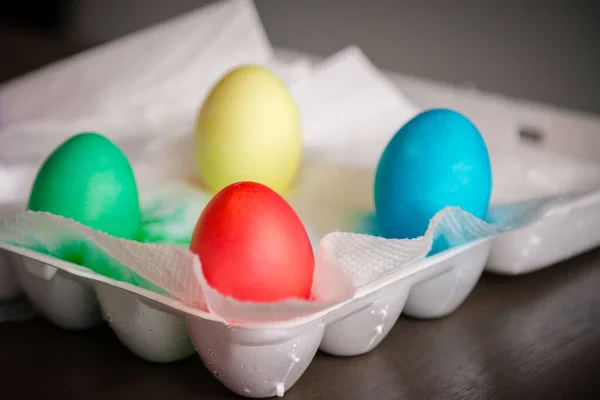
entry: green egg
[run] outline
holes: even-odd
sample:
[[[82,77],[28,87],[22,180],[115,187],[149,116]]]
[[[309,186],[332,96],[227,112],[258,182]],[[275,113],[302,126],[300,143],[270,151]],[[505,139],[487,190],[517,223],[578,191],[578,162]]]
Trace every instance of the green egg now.
[[[97,133],[80,133],[63,142],[44,162],[34,182],[29,199],[28,209],[34,211],[42,211],[72,219],[84,225],[116,237],[135,240],[140,232],[141,218],[138,191],[131,165],[121,150],[107,138]]]

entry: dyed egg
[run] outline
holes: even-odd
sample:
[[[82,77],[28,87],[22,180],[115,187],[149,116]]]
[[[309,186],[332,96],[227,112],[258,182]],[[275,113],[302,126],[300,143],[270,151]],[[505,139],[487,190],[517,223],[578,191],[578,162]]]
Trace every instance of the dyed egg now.
[[[140,210],[137,187],[132,169],[126,157],[117,146],[104,136],[94,133],[82,133],[72,137],[64,142],[46,159],[38,172],[31,191],[28,206],[29,210],[46,212],[72,219],[82,224],[120,238],[135,239],[140,231]]]
[[[457,206],[480,218],[484,218],[488,209],[492,186],[492,179],[489,155],[484,140],[473,123],[460,113],[446,109],[432,109],[419,114],[403,126],[395,135],[384,150],[376,170],[374,193],[376,220],[379,227],[386,236],[394,238],[413,238],[424,235],[433,216],[446,206]]]
[[[199,256],[206,282],[222,294],[243,301],[272,302],[293,298],[306,299],[310,298],[314,269],[314,257],[309,237],[299,217],[288,203],[278,194],[262,184],[251,182],[240,182],[228,186],[215,195],[204,209],[196,225],[191,241],[190,250]]]
[[[242,66],[227,73],[212,89],[203,104],[197,118],[195,141],[196,157],[200,176],[205,186],[214,193],[230,184],[242,181],[254,181],[263,184],[280,193],[286,193],[298,171],[302,153],[302,142],[300,116],[297,106],[290,92],[283,82],[267,69],[257,66]]]

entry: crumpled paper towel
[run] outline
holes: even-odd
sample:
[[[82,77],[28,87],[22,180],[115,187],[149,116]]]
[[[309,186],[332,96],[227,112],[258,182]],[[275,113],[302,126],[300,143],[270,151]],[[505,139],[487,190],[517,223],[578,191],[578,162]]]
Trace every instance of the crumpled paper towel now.
[[[520,227],[540,217],[557,199],[552,198],[533,203],[516,204],[500,211],[493,224],[485,222],[458,208],[448,207],[436,214],[424,236],[408,240],[385,239],[368,235],[344,232],[329,233],[321,240],[317,252],[311,301],[295,299],[272,303],[241,302],[221,294],[209,286],[204,278],[198,257],[185,248],[156,244],[143,243],[116,238],[84,226],[72,220],[46,213],[29,211],[4,217],[0,221],[0,244],[32,249],[58,258],[64,254],[65,244],[70,249],[78,249],[81,253],[77,255],[83,266],[104,276],[176,298],[188,305],[208,311],[229,322],[251,323],[289,320],[324,310],[336,304],[352,298],[357,289],[426,257],[435,238],[443,235],[452,246]],[[64,263],[54,263],[57,268],[64,269]]]
[[[229,0],[216,3],[66,59],[0,86],[0,165],[32,160],[37,162],[67,137],[79,131],[96,130],[117,141],[120,146],[132,151],[140,148],[139,141],[128,143],[132,137],[155,137],[189,132],[199,105],[210,88],[224,72],[237,65],[250,63],[264,65],[272,69],[290,84],[306,73],[310,65],[305,62],[289,64],[274,59],[271,48],[252,0]]]
[[[291,85],[291,90],[298,105],[302,118],[305,149],[309,155],[325,155],[329,160],[360,166],[371,166],[375,164],[384,148],[398,129],[421,110],[410,102],[370,61],[358,47],[351,46],[334,54],[316,65],[306,77]]]
[[[290,300],[272,304],[240,302],[222,295],[208,286],[203,277],[198,257],[185,248],[156,244],[148,244],[116,238],[84,226],[74,221],[47,213],[29,211],[0,218],[0,243],[33,249],[44,254],[56,256],[63,252],[64,246],[81,249],[82,265],[102,275],[162,294],[168,294],[188,305],[209,311],[228,321],[252,322],[276,321],[298,317],[325,309],[338,302],[352,297],[355,288],[350,279],[323,252],[317,257],[311,301],[299,300]]]
[[[560,196],[513,204],[489,210],[488,221],[482,220],[457,207],[447,207],[441,210],[433,217],[425,234],[415,239],[387,239],[375,236],[346,232],[335,232],[327,235],[322,239],[319,250],[324,252],[332,260],[347,274],[352,277],[354,284],[358,287],[368,284],[427,256],[431,249],[435,239],[443,236],[448,244],[453,247],[473,241],[525,226],[543,217],[556,204],[561,204],[564,200]]]
[[[171,142],[191,132],[198,108],[212,86],[228,70],[240,64],[259,64],[269,68],[291,85],[310,73],[310,63],[303,59],[290,63],[275,59],[252,0],[229,0],[216,3],[58,62],[0,86],[0,194],[0,202],[24,202],[39,166],[43,159],[65,139],[80,131],[97,131],[112,139],[126,154],[133,163],[141,160],[164,142]]]

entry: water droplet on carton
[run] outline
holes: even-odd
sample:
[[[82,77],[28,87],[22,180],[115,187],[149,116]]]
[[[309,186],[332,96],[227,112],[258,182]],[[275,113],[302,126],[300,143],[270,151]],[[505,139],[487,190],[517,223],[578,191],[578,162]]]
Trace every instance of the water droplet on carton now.
[[[214,375],[218,378],[222,377],[221,376],[221,375],[218,371],[214,371]]]
[[[209,363],[207,364],[208,368],[212,368],[213,367],[212,363]]]
[[[248,394],[251,393],[250,389],[246,388],[245,387],[244,392]]]
[[[285,387],[284,383],[280,383],[282,382],[276,384],[276,393],[277,397],[283,397],[283,396],[285,392]]]
[[[152,328],[148,330],[152,333],[154,332],[154,329],[153,330]]]
[[[245,369],[245,365],[241,365],[241,368],[244,369]]]
[[[213,355],[213,351],[212,350],[208,350],[208,354],[212,356]]]

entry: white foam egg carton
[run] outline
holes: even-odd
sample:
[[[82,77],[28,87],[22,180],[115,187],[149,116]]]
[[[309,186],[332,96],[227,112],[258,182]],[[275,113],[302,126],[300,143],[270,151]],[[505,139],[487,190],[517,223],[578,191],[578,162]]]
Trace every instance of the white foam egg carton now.
[[[197,352],[210,372],[229,389],[242,396],[260,398],[283,395],[302,375],[318,350],[339,356],[353,356],[372,351],[385,338],[401,314],[426,319],[443,317],[455,311],[471,293],[483,271],[517,275],[549,266],[600,244],[600,192],[592,190],[600,187],[600,175],[596,149],[600,148],[600,119],[525,103],[390,73],[389,78],[421,108],[449,107],[468,115],[480,129],[492,149],[500,149],[501,158],[492,161],[504,167],[494,169],[495,202],[513,201],[523,194],[534,197],[580,191],[537,221],[523,228],[472,242],[418,261],[359,288],[353,298],[319,312],[285,322],[244,325],[228,324],[221,319],[168,297],[95,274],[88,269],[22,248],[0,245],[0,302],[13,300],[24,294],[38,312],[57,326],[71,330],[85,330],[106,322],[120,340],[131,352],[148,361],[168,363],[186,358]],[[537,128],[543,135],[534,153],[523,152],[518,133],[523,126]],[[535,158],[540,150],[561,151],[579,161],[561,163],[553,159]],[[154,177],[163,175],[162,164],[147,164],[146,175]],[[280,52],[281,59],[296,56],[290,52]],[[311,56],[301,55],[302,60],[312,60]],[[243,0],[229,3],[247,5]],[[582,170],[588,179],[581,180]],[[340,108],[341,114],[348,114],[347,110]],[[515,172],[508,167],[519,166]],[[103,106],[93,103],[90,108]],[[248,16],[255,12],[248,8]],[[111,100],[112,91],[105,98]]]
[[[576,197],[551,213],[545,218],[521,229],[501,234],[494,238],[486,270],[490,272],[505,275],[518,275],[535,271],[557,263],[592,249],[600,245],[600,192],[597,191]]]
[[[196,351],[216,378],[232,391],[246,397],[269,397],[282,394],[296,382],[309,365],[318,349],[339,356],[354,356],[371,351],[384,339],[402,313],[428,318],[440,317],[454,311],[470,293],[481,275],[491,247],[491,238],[486,238],[439,254],[415,263],[407,268],[361,287],[353,298],[321,312],[282,323],[271,323],[241,326],[228,324],[211,314],[186,306],[180,302],[144,289],[95,274],[82,267],[25,249],[1,245],[9,254],[4,256],[2,269],[14,271],[25,294],[40,314],[59,327],[71,330],[89,329],[105,321],[124,345],[140,358],[155,362],[173,362],[190,356]]]
[[[570,219],[564,217],[585,209],[566,207],[561,213],[547,216],[539,222],[503,235],[481,239],[418,261],[359,288],[353,298],[322,311],[289,321],[246,325],[232,325],[213,315],[185,305],[181,302],[129,284],[101,276],[79,266],[22,248],[0,245],[3,250],[1,270],[15,275],[12,294],[16,294],[15,288],[20,288],[39,313],[57,326],[71,330],[85,330],[106,322],[125,347],[138,356],[148,361],[166,363],[184,359],[197,352],[210,372],[230,390],[243,396],[260,398],[283,395],[302,375],[318,350],[337,356],[356,356],[373,350],[388,334],[401,314],[423,319],[440,318],[453,312],[462,304],[474,288],[486,266],[497,242],[520,236],[560,237],[558,228],[578,225],[582,218]],[[557,258],[541,260],[547,263],[573,255],[600,238],[597,228],[595,239],[591,240],[593,231],[587,231],[588,240],[577,246],[558,246],[552,256]],[[586,208],[593,213],[596,208]]]
[[[11,299],[23,292],[39,313],[57,326],[71,330],[84,330],[106,322],[126,348],[147,361],[167,363],[183,359],[197,352],[210,372],[229,389],[242,396],[260,398],[283,395],[302,375],[318,350],[337,356],[354,356],[370,352],[385,338],[401,314],[423,319],[440,318],[452,313],[467,299],[485,269],[502,274],[521,274],[549,266],[600,244],[600,192],[588,190],[582,194],[570,196],[535,223],[512,231],[472,242],[421,260],[359,288],[354,298],[320,312],[286,322],[248,325],[230,325],[213,315],[185,305],[178,301],[132,285],[95,274],[84,268],[31,251],[0,244],[0,300]],[[521,184],[531,185],[524,173]],[[570,186],[557,191],[573,191]],[[531,154],[523,152],[530,161]],[[496,196],[502,200],[505,193]]]

